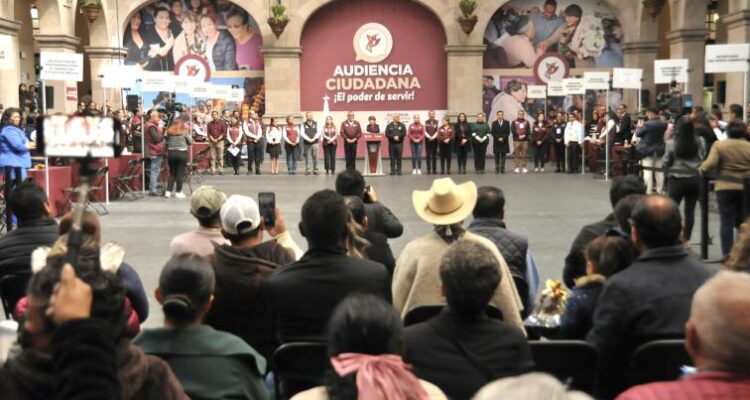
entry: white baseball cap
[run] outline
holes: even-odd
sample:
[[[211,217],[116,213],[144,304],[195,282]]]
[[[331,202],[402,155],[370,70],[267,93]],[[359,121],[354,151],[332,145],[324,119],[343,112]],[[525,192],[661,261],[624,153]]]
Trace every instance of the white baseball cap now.
[[[226,201],[221,208],[220,212],[221,224],[224,231],[233,235],[243,234],[255,230],[260,226],[261,220],[260,212],[257,202],[251,197],[239,195],[232,195]]]

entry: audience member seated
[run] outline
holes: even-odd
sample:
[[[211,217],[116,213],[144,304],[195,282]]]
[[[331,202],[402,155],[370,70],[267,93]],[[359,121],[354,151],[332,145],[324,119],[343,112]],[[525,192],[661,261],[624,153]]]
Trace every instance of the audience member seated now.
[[[690,399],[732,400],[750,398],[750,337],[748,333],[750,329],[750,295],[750,275],[727,271],[720,273],[697,290],[693,299],[690,317],[686,326],[686,348],[697,368],[696,372],[677,382],[663,382],[637,386],[620,395],[617,400],[657,400]]]
[[[575,279],[580,277],[586,275],[586,264],[583,252],[584,247],[597,237],[603,234],[609,229],[617,225],[614,212],[602,220],[598,222],[584,226],[579,233],[573,242],[569,253],[565,259],[565,264],[563,272],[563,282],[570,288],[575,287]],[[610,203],[614,209],[618,202],[625,197],[632,194],[645,194],[646,187],[641,179],[636,176],[615,177],[610,187]]]
[[[587,264],[587,275],[576,279],[575,284],[566,303],[565,310],[561,318],[558,338],[565,339],[584,340],[591,329],[595,309],[606,279],[628,267],[635,259],[638,253],[628,238],[617,228],[613,228],[587,245],[584,250]]]
[[[75,264],[76,272],[81,280],[91,286],[93,296],[91,317],[105,321],[112,336],[116,340],[115,354],[120,393],[119,398],[124,400],[149,399],[188,399],[178,381],[166,363],[156,357],[147,355],[125,338],[126,316],[124,307],[125,301],[125,292],[120,278],[110,272],[101,270],[97,250],[83,248]],[[62,268],[67,259],[66,252],[58,253],[54,247],[46,267],[32,276],[28,289],[29,308],[19,335],[22,351],[2,372],[6,386],[3,390],[3,397],[16,400],[58,398],[55,393],[56,377],[53,371],[54,362],[49,342],[59,328],[45,313],[61,274]],[[97,359],[90,359],[89,363],[96,363]]]
[[[374,189],[370,186],[366,185],[365,180],[361,173],[356,170],[345,170],[337,175],[335,184],[336,190],[341,196],[355,196],[361,198],[365,204],[365,211],[369,221],[370,229],[384,234],[389,238],[397,238],[401,236],[403,232],[403,226],[396,216],[384,205],[380,202]]]
[[[527,295],[522,297],[524,308],[528,312],[536,297],[539,281],[539,274],[533,258],[529,249],[527,238],[508,230],[504,221],[505,213],[505,199],[502,189],[487,186],[478,188],[478,199],[473,211],[474,218],[468,227],[469,231],[492,241],[507,263],[516,284],[523,281],[525,288],[517,287],[519,293]]]
[[[162,306],[165,318],[164,328],[146,330],[133,341],[146,353],[157,356],[167,362],[189,396],[193,399],[231,399],[264,400],[270,398],[262,378],[266,369],[266,360],[239,337],[201,324],[203,317],[210,308],[214,299],[215,278],[213,269],[201,256],[188,254],[174,257],[167,262],[159,277],[159,285],[155,293],[156,298]]]
[[[747,219],[740,227],[739,233],[727,260],[724,265],[725,269],[742,272],[750,273],[750,219]]]
[[[688,319],[691,300],[696,290],[712,275],[712,271],[680,242],[682,226],[679,208],[671,199],[660,195],[648,195],[641,199],[632,212],[631,239],[641,254],[632,265],[608,279],[600,296],[594,316],[593,327],[587,338],[599,352],[600,358],[599,394],[609,399],[624,389],[626,370],[633,351],[640,345],[651,340],[684,337],[685,323]]]
[[[617,226],[624,235],[629,238],[631,228],[630,219],[632,212],[636,205],[645,195],[643,194],[632,194],[625,197],[618,202],[614,209],[614,214]]]
[[[101,228],[99,219],[96,213],[85,210],[81,230],[95,241],[91,244],[100,247],[100,262],[103,270],[113,272],[122,279],[126,292],[126,296],[138,317],[138,322],[143,323],[149,316],[149,306],[148,299],[141,280],[135,269],[124,261],[126,251],[119,245],[112,242],[101,245]],[[68,213],[60,220],[59,229],[60,236],[67,235],[71,229],[73,218],[73,213]],[[33,259],[32,263],[39,262],[39,266],[33,270],[41,269],[46,261]]]
[[[345,244],[348,239],[351,215],[341,196],[330,190],[323,190],[315,193],[305,201],[302,207],[300,229],[308,244],[308,250],[299,261],[275,270],[265,283],[264,288],[270,307],[276,315],[278,333],[282,343],[293,341],[325,341],[325,325],[336,305],[348,295],[355,292],[371,293],[390,301],[390,279],[384,266],[376,262],[346,256]]]
[[[425,236],[413,240],[405,247],[397,261],[393,279],[393,292],[394,306],[403,318],[410,310],[418,306],[444,304],[445,300],[441,294],[441,283],[439,273],[440,259],[455,241],[462,239],[476,242],[491,250],[498,262],[501,278],[499,285],[490,302],[501,310],[505,321],[523,330],[521,317],[522,303],[512,279],[508,266],[494,244],[488,240],[465,230],[462,223],[472,212],[477,200],[477,190],[474,182],[467,182],[457,186],[451,178],[441,178],[434,181],[429,191],[413,191],[413,204],[417,214],[424,221],[434,226],[434,230]]]
[[[260,287],[274,270],[295,260],[293,253],[273,240],[263,242],[266,228],[255,199],[239,195],[231,195],[221,208],[221,222],[223,235],[230,241],[232,245],[215,245],[214,266],[216,277],[216,290],[214,303],[206,318],[206,323],[216,329],[237,335],[269,360],[278,346],[275,319],[268,308]],[[280,213],[277,213],[275,225],[270,232],[271,236],[286,231],[286,224]]]
[[[533,370],[534,364],[526,338],[516,327],[501,321],[490,319],[484,311],[501,280],[498,261],[492,252],[483,245],[473,241],[463,239],[454,243],[441,258],[439,268],[442,290],[448,304],[441,314],[425,322],[406,328],[404,335],[405,351],[404,360],[413,366],[416,375],[439,386],[450,399],[469,399],[485,384],[499,378],[521,374]]]
[[[585,393],[576,391],[567,392],[565,386],[552,376],[544,373],[532,372],[521,376],[505,378],[499,380],[491,383],[482,388],[473,398],[473,400],[566,400],[591,400],[592,398]]]
[[[375,231],[369,228],[369,220],[365,212],[365,206],[363,202],[359,197],[353,196],[346,196],[344,200],[352,215],[353,220],[357,225],[358,232],[365,241],[359,241],[360,246],[360,251],[365,258],[383,264],[386,268],[392,277],[396,261],[388,244],[386,235]]]
[[[0,279],[11,274],[18,273],[31,273],[31,254],[39,246],[50,246],[54,243],[58,236],[57,224],[51,216],[51,209],[44,191],[37,185],[31,182],[24,182],[11,193],[7,202],[7,207],[12,210],[17,219],[18,227],[0,239]]]
[[[229,244],[228,240],[223,237],[221,231],[219,211],[226,200],[226,195],[213,186],[201,186],[191,193],[190,208],[191,215],[198,220],[199,227],[194,230],[180,234],[172,239],[169,249],[169,256],[188,253],[195,254],[208,258],[214,254],[214,243],[221,245]]]
[[[333,370],[328,372],[325,387],[317,387],[297,394],[292,400],[362,399],[379,400],[411,399],[428,400],[446,399],[445,395],[438,387],[426,381],[417,379],[403,360],[401,354],[403,347],[403,329],[400,319],[390,304],[373,295],[355,294],[345,299],[335,309],[328,325],[328,350]]]

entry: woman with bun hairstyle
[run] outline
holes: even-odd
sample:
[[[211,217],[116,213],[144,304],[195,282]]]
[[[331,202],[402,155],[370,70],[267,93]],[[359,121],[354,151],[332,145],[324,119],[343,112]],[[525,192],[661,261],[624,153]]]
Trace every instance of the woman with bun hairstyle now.
[[[145,330],[134,342],[146,353],[160,357],[167,362],[189,396],[195,399],[270,399],[262,378],[266,371],[266,360],[251,347],[238,337],[202,324],[203,317],[211,307],[214,298],[215,280],[213,269],[201,256],[182,254],[170,259],[161,272],[155,295],[164,312],[164,328]]]

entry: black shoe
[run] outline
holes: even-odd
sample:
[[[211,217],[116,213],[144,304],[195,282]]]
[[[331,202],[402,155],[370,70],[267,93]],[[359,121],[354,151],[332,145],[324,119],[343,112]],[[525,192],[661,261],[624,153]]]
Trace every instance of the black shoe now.
[[[247,176],[251,175],[252,171],[253,170],[248,170],[246,173]]]
[[[389,174],[390,176],[394,176],[395,174],[395,172],[394,171],[390,171]]]
[[[158,197],[159,195],[155,192],[149,192],[148,195],[150,197]]]
[[[261,175],[261,173],[260,169],[256,169],[256,175]]]
[[[218,171],[218,175],[223,175],[223,171]]]
[[[402,174],[401,170],[400,172],[399,170],[397,173],[398,176],[401,176]]]

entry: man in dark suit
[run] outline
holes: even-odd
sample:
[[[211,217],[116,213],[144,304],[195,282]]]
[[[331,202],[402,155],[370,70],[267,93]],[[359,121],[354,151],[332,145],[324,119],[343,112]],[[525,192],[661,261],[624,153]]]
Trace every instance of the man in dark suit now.
[[[277,269],[265,282],[264,287],[271,310],[276,315],[278,335],[282,343],[297,341],[325,341],[325,329],[331,314],[340,301],[350,294],[356,292],[370,293],[391,301],[390,279],[384,266],[375,262],[347,256],[347,251],[344,244],[349,234],[348,225],[350,214],[341,196],[329,189],[317,192],[306,200],[302,208],[300,227],[301,234],[307,239],[309,249],[299,261]]]
[[[366,186],[364,178],[360,172],[355,170],[345,170],[337,175],[336,182],[336,192],[342,196],[356,196],[363,200],[365,204],[365,210],[369,223],[370,229],[384,234],[389,238],[397,238],[401,236],[403,232],[403,227],[399,220],[388,208],[378,201],[377,195],[374,189],[370,186]]]
[[[649,195],[642,198],[636,205],[631,214],[632,225],[630,235],[633,242],[640,252],[640,256],[631,266],[607,279],[599,298],[593,321],[593,328],[586,339],[598,350],[600,356],[598,396],[602,398],[613,398],[627,386],[627,368],[631,355],[637,347],[651,340],[684,338],[686,322],[689,316],[693,294],[714,273],[681,243],[682,221],[679,208],[675,202],[663,195]]]
[[[617,112],[619,120],[619,125],[617,129],[616,143],[621,143],[630,142],[632,139],[632,123],[631,118],[627,110],[627,104],[622,104],[618,107]]]
[[[440,267],[442,289],[448,305],[441,314],[426,322],[414,325],[405,329],[404,336],[405,351],[403,360],[413,365],[415,374],[420,378],[436,385],[451,399],[469,399],[484,385],[494,380],[505,377],[519,375],[533,370],[534,364],[528,344],[524,335],[519,329],[504,322],[491,319],[483,312],[492,297],[501,279],[497,262],[491,251],[477,242],[458,240],[443,256]]]
[[[406,125],[400,122],[400,116],[394,113],[392,122],[387,125],[385,133],[388,140],[389,146],[390,170],[390,175],[401,175],[402,158],[403,148],[403,143],[406,136]]]
[[[492,123],[491,132],[493,140],[493,150],[495,161],[495,167],[496,173],[505,173],[505,168],[506,156],[510,150],[509,143],[510,129],[510,125],[509,121],[505,120],[503,111],[498,111],[496,114],[496,120]]]

